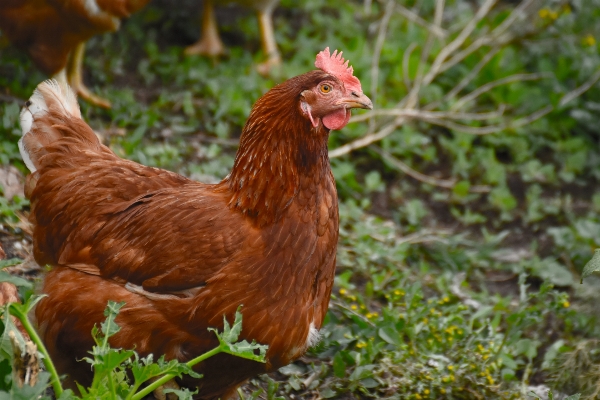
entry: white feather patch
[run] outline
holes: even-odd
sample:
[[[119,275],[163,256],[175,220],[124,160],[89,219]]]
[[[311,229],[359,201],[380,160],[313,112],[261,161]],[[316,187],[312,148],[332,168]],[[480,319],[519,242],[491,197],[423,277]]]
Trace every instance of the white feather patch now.
[[[313,347],[319,343],[321,341],[322,337],[321,333],[315,327],[314,321],[310,323],[309,331],[306,342],[306,347],[309,348]]]
[[[42,82],[35,91],[21,111],[20,115],[20,119],[22,130],[22,136],[18,143],[18,146],[22,157],[27,167],[32,173],[37,170],[31,159],[29,152],[23,141],[23,137],[30,134],[37,120],[47,114],[49,109],[48,104],[59,104],[67,115],[77,118],[81,118],[80,109],[73,91],[65,84],[60,84],[54,79]]]

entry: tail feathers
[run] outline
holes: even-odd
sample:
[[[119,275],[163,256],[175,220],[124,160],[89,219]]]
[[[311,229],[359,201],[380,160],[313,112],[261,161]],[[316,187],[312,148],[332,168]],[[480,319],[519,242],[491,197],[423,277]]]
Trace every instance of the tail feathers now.
[[[38,85],[38,86],[21,111],[20,118],[23,135],[18,143],[21,155],[28,169],[33,173],[38,169],[37,161],[42,153],[44,147],[59,139],[63,136],[61,130],[56,128],[57,123],[67,125],[69,120],[75,119],[81,121],[81,113],[75,96],[71,89],[65,84],[60,84],[55,80],[47,80]]]

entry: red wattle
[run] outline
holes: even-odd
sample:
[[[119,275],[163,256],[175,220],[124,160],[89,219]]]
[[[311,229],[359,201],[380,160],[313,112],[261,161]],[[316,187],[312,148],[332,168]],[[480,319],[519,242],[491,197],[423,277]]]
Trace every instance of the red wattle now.
[[[351,114],[350,110],[344,108],[337,111],[331,114],[324,116],[322,119],[324,126],[331,130],[338,130],[344,127],[349,121]]]

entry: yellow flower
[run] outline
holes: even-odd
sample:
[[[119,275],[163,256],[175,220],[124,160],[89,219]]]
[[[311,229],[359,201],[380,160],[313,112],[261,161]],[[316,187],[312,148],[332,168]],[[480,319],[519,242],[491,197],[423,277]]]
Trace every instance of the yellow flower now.
[[[558,19],[559,15],[558,12],[554,11],[550,11],[549,14],[549,19],[553,20],[553,21],[557,19]]]
[[[357,343],[356,346],[358,348],[363,348],[367,346],[368,345],[364,342],[361,341]]]
[[[353,295],[348,297],[351,301],[356,301],[357,297],[356,299],[356,296]]]
[[[447,391],[443,388],[441,388],[440,391],[441,394],[445,394],[446,392]]]
[[[487,360],[489,357],[490,356],[486,354],[482,356],[483,360]]]
[[[353,310],[357,310],[358,308],[356,304],[353,304],[349,307]]]
[[[417,394],[414,395],[414,398],[417,399],[422,399],[422,396],[421,395],[417,393]]]
[[[461,329],[460,329],[456,332],[460,335],[464,334],[463,333],[463,330]]]
[[[450,301],[449,297],[447,296],[446,295],[443,299],[444,302],[447,303]]]
[[[341,295],[345,295],[347,292],[347,290],[345,289],[340,289],[339,292]]]
[[[360,308],[361,310],[365,310],[366,308],[366,306],[365,305],[361,305]]]
[[[444,383],[448,383],[450,381],[450,377],[448,376],[446,376],[442,378],[442,380]]]
[[[449,365],[448,364],[447,369],[451,371],[454,370],[454,366],[453,365]]]
[[[430,314],[434,315],[436,312],[437,311],[433,308],[430,309]]]
[[[488,374],[487,377],[486,377],[490,385],[493,385],[495,382],[492,376]]]
[[[430,393],[429,389],[424,389],[423,393],[426,395],[429,395]]]
[[[568,301],[564,301],[562,304],[564,308],[566,308],[570,307],[570,302]]]
[[[396,296],[400,296],[405,294],[404,291],[400,290],[395,290],[394,293]]]
[[[550,10],[546,8],[543,8],[539,10],[538,14],[540,18],[544,19],[548,18],[550,11]]]
[[[429,322],[428,318],[423,318],[423,323],[427,324]]]

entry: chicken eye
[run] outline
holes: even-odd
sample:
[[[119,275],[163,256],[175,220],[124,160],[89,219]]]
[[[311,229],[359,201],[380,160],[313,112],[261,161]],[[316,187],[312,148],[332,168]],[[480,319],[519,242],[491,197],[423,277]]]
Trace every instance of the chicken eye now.
[[[332,89],[331,85],[327,84],[322,84],[324,85],[321,85],[320,89],[322,93],[329,93]]]

